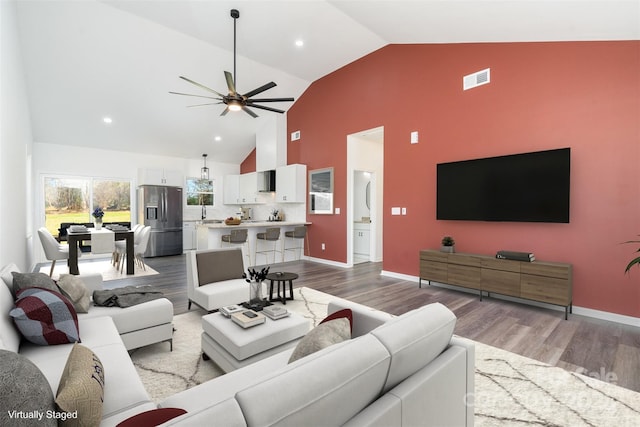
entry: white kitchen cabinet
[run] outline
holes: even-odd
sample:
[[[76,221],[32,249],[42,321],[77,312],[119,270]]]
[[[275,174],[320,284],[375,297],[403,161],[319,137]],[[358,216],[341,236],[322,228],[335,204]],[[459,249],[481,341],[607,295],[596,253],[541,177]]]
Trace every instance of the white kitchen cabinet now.
[[[360,255],[369,256],[370,252],[370,224],[360,223],[354,223],[354,229],[353,250],[354,254]]]
[[[280,203],[304,203],[306,200],[306,192],[307,170],[306,165],[298,164],[284,166],[276,168],[276,201]]]
[[[196,249],[197,243],[197,237],[196,232],[197,230],[195,222],[183,222],[183,251],[193,250]]]
[[[223,203],[229,205],[240,204],[240,175],[224,175],[223,190]]]
[[[139,169],[138,174],[138,181],[139,185],[161,185],[168,186],[183,187],[184,183],[184,175],[179,171],[159,168],[157,169]]]
[[[263,203],[258,196],[258,180],[256,171],[255,172],[238,175],[226,175],[224,178],[224,187],[223,198],[224,204],[230,205],[255,204]]]

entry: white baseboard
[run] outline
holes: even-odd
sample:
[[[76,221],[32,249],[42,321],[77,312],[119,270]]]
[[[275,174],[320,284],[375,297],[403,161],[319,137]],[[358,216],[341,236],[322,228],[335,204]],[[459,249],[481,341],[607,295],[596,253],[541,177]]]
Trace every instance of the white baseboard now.
[[[305,256],[304,259],[310,261],[328,265],[332,266],[337,267],[345,268],[352,267],[346,263],[343,263],[335,261],[324,259]]]
[[[573,314],[580,315],[597,319],[638,327],[640,327],[640,318],[587,308],[577,306],[573,305]],[[538,307],[560,311],[564,311],[564,307],[523,299],[506,296],[492,293],[490,298],[494,298],[514,302],[522,303]],[[380,275],[415,282],[417,286],[420,277],[393,272],[383,270]],[[432,282],[432,285],[445,288],[474,294],[480,296],[477,290],[449,285],[437,282]],[[428,286],[424,280],[423,279],[424,286]]]

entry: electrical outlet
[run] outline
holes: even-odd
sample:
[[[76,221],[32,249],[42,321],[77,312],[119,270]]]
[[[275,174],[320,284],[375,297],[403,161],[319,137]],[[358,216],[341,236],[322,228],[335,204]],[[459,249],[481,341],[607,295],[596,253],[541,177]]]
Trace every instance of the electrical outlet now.
[[[326,247],[325,248],[325,243],[322,243],[321,246],[322,251],[325,251]]]

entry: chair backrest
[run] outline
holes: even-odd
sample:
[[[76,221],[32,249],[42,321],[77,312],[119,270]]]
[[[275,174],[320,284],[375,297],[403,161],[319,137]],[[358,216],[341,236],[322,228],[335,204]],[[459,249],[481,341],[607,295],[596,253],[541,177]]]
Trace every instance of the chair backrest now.
[[[233,243],[245,243],[247,240],[248,233],[248,229],[232,229],[230,233],[230,242]]]
[[[278,227],[274,227],[272,228],[268,228],[266,229],[265,238],[267,240],[278,240],[280,235],[280,228]]]
[[[61,255],[65,253],[61,249],[59,244],[51,234],[46,227],[42,227],[38,230],[38,234],[45,253],[46,259],[50,260],[67,258],[65,257],[61,258]]]
[[[134,244],[138,244],[140,240],[140,235],[145,226],[143,225],[145,224],[136,224],[131,228],[131,232],[132,230],[134,234]]]
[[[293,238],[303,238],[306,236],[306,232],[307,230],[306,226],[298,226],[294,228]]]
[[[138,243],[135,243],[135,234],[134,236],[135,254],[144,254],[147,248],[150,236],[151,228],[150,226],[143,226],[139,234],[139,239]]]

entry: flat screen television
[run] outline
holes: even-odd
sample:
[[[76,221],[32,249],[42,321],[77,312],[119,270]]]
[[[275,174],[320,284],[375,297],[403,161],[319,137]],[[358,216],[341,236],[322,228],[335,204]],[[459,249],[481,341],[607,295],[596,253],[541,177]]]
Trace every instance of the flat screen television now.
[[[570,148],[551,150],[471,160],[437,164],[437,220],[466,220],[557,223],[569,223],[570,165]]]

